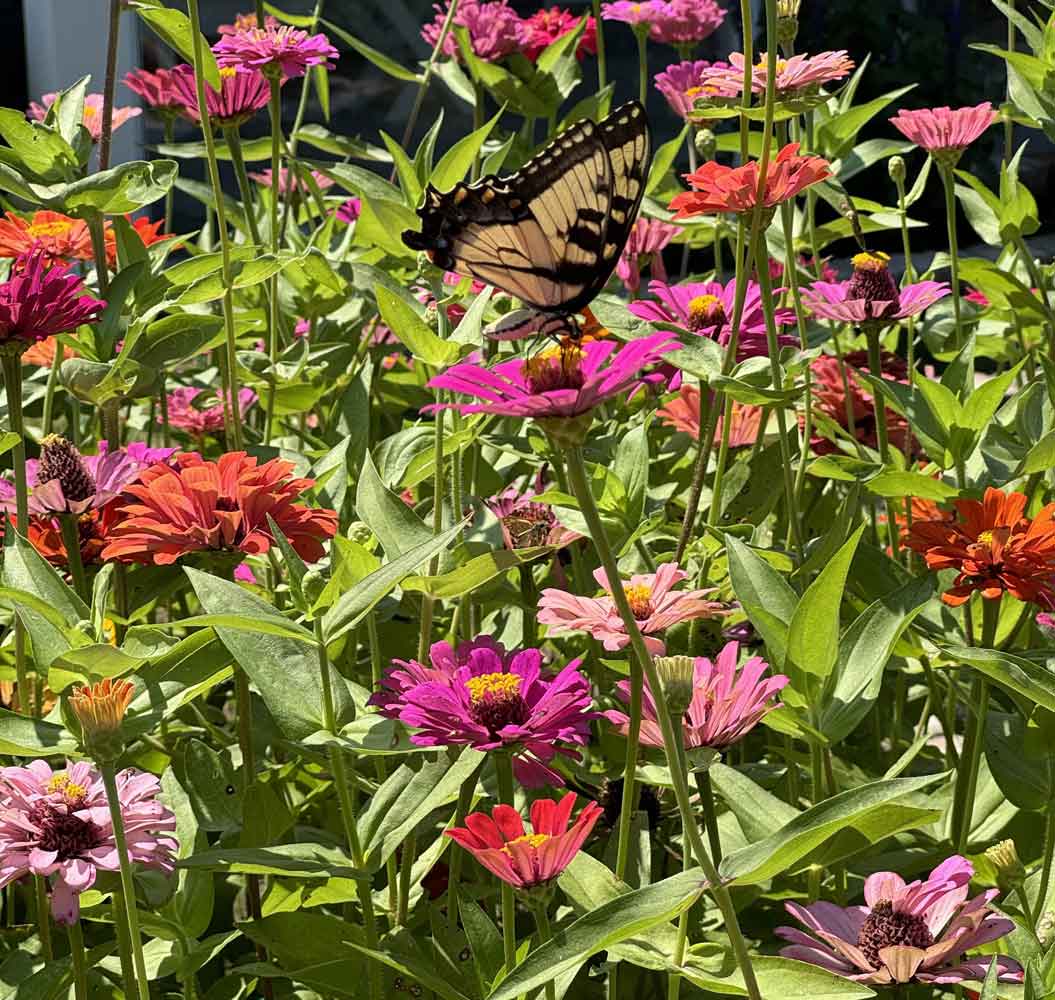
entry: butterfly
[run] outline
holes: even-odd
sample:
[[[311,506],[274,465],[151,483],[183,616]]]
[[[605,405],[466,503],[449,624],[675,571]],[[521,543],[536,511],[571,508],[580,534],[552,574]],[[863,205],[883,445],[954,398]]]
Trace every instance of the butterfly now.
[[[499,339],[515,339],[536,332],[557,336],[561,331],[577,338],[580,329],[576,317],[605,286],[623,250],[641,203],[651,156],[651,139],[646,111],[638,101],[623,104],[600,122],[584,119],[567,128],[515,173],[501,178],[490,174],[473,183],[461,183],[443,194],[429,184],[418,212],[422,231],[404,230],[402,240],[411,249],[425,252],[437,267],[470,275],[524,302],[527,311],[504,325]]]

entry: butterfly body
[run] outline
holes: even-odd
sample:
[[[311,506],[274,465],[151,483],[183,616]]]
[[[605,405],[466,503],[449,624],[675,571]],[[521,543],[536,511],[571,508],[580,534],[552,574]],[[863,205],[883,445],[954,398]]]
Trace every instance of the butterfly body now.
[[[413,249],[426,252],[436,266],[471,276],[521,300],[529,311],[556,318],[557,322],[537,321],[533,330],[577,332],[575,314],[581,312],[603,288],[614,269],[640,207],[652,148],[645,109],[636,101],[621,106],[599,123],[586,119],[567,128],[517,172],[506,177],[487,176],[471,184],[461,183],[444,193],[428,185],[418,214],[422,222],[421,231],[404,231],[403,242]]]

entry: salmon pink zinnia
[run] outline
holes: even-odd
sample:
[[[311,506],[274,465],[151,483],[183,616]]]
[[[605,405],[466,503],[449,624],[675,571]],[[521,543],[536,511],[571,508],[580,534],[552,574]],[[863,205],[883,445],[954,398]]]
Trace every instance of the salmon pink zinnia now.
[[[998,117],[989,101],[975,106],[952,109],[946,106],[929,109],[903,110],[889,120],[908,139],[934,156],[941,165],[953,167],[967,147],[981,136]]]
[[[49,262],[74,259],[93,260],[91,238],[86,222],[49,210],[40,210],[28,218],[6,212],[0,219],[0,257],[13,257],[36,252],[44,255]]]
[[[89,134],[93,142],[97,142],[101,139],[104,98],[101,93],[85,94],[82,113],[82,124]],[[29,117],[34,120],[43,122],[47,116],[48,112],[58,97],[58,93],[45,93],[41,99],[41,103],[33,102],[29,108]],[[137,107],[114,107],[112,114],[112,131],[115,131],[129,120],[142,115],[142,109]]]
[[[683,385],[678,396],[668,402],[656,412],[664,424],[685,433],[698,441],[700,433],[700,389],[692,385]],[[762,430],[763,407],[733,402],[729,442],[729,448],[747,447],[754,444]],[[723,435],[723,418],[719,417],[715,430],[714,443],[718,445]]]
[[[454,828],[445,832],[496,876],[517,889],[526,890],[551,882],[565,870],[582,847],[604,810],[596,802],[589,802],[572,825],[568,826],[577,796],[571,791],[558,801],[539,799],[532,803],[530,813],[532,833],[526,832],[521,816],[513,807],[503,804],[497,805],[490,816],[482,812],[467,815],[464,828]]]

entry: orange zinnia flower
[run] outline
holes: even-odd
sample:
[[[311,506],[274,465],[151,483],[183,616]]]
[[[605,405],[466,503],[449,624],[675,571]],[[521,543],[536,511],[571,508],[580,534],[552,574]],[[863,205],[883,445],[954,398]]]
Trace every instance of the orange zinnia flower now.
[[[700,390],[696,386],[683,385],[677,398],[672,399],[656,412],[664,424],[683,432],[698,440],[700,433]],[[753,445],[761,432],[763,407],[733,402],[729,446],[735,448]],[[722,417],[718,418],[715,431],[714,444],[719,444],[722,438]]]
[[[0,219],[0,257],[17,257],[25,253],[40,251],[51,261],[63,259],[92,260],[91,238],[85,222],[54,211],[43,210],[35,212],[30,219],[8,212]]]
[[[294,464],[276,458],[258,466],[257,460],[240,451],[221,456],[218,462],[205,461],[196,453],[175,454],[168,464],[156,464],[140,474],[140,481],[126,487],[127,502],[118,505],[121,518],[112,531],[101,558],[164,565],[195,551],[221,551],[259,554],[267,552],[274,540],[268,525],[269,514],[301,558],[314,563],[324,554],[322,542],[337,532],[337,514],[334,510],[312,508],[293,502],[315,481],[291,476]]]
[[[745,213],[753,210],[756,204],[759,182],[758,161],[751,161],[735,168],[711,160],[684,177],[694,190],[676,195],[670,204],[675,220],[704,214],[725,213]],[[775,159],[768,164],[763,201],[763,208],[771,208],[793,197],[806,188],[832,175],[828,162],[819,156],[798,156],[799,143],[791,143],[782,148]]]
[[[1047,505],[1031,519],[1024,514],[1029,499],[1019,492],[1006,493],[990,486],[981,501],[962,499],[954,502],[958,518],[914,521],[906,545],[924,556],[930,570],[957,569],[958,575],[953,586],[941,596],[950,607],[966,603],[973,591],[980,591],[985,599],[999,599],[1005,591],[1022,601],[1036,603],[1048,608],[1055,607],[1055,503]]]
[[[58,341],[52,337],[35,343],[22,354],[21,360],[23,365],[34,365],[44,367],[49,367],[54,363]],[[64,361],[77,356],[75,350],[63,344],[62,349],[62,360]]]

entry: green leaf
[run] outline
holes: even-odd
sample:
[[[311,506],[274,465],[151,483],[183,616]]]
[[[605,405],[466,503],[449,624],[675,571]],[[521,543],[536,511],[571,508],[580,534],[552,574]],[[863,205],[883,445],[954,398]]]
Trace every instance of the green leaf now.
[[[475,557],[452,571],[436,576],[412,576],[403,581],[402,588],[407,591],[419,591],[440,599],[452,599],[471,592],[519,565],[531,562],[553,551],[548,545],[519,550],[497,549]]]
[[[995,781],[1008,800],[1020,809],[1033,812],[1043,812],[1055,795],[1055,760],[1047,753],[1038,753],[1027,745],[1027,724],[1020,715],[990,711],[986,718],[985,747],[986,760]]]
[[[411,307],[400,297],[378,283],[374,288],[374,293],[382,319],[396,337],[409,349],[413,356],[433,367],[444,368],[456,361],[461,351],[457,344],[440,339]]]
[[[1042,473],[1055,466],[1055,430],[1046,434],[1029,449],[1021,465],[1016,471],[1015,478],[1036,473]]]
[[[54,171],[60,171],[65,167],[73,167],[77,162],[76,152],[57,130],[37,122],[28,120],[23,112],[10,108],[0,108],[0,136],[7,142],[29,172],[46,177]]]
[[[301,879],[353,878],[362,877],[364,873],[353,866],[349,857],[342,850],[314,843],[295,843],[266,848],[216,848],[196,853],[176,862],[179,869],[199,869],[237,874],[273,875],[294,877]]]
[[[878,496],[889,498],[915,497],[940,502],[944,502],[958,495],[960,491],[952,485],[914,471],[885,471],[864,482],[867,489]]]
[[[392,158],[406,203],[413,208],[421,198],[423,188],[415,170],[413,162],[396,140],[382,130],[380,134],[385,146]]]
[[[943,652],[951,659],[961,661],[985,675],[1001,687],[1011,691],[1048,710],[1055,712],[1055,676],[1043,666],[1013,654],[1000,651],[961,646],[943,647]]]
[[[60,693],[74,683],[90,683],[110,677],[117,677],[134,671],[146,662],[144,658],[130,655],[108,644],[102,643],[72,649],[54,659],[48,667],[48,685],[53,692]]]
[[[495,116],[482,126],[458,141],[443,155],[435,167],[429,179],[430,183],[439,190],[446,191],[465,178],[484,143],[501,117],[504,109],[499,109]]]
[[[319,22],[340,39],[383,72],[396,79],[406,82],[420,83],[422,79],[421,75],[404,67],[390,58],[326,19],[320,17]]]
[[[797,596],[785,579],[743,542],[731,535],[725,535],[725,541],[728,558],[730,579],[735,593],[749,619],[763,637],[770,654],[771,661],[775,669],[782,669],[785,661],[789,627],[796,610]]]
[[[74,737],[63,726],[42,720],[31,718],[0,707],[0,752],[17,757],[45,757],[62,754],[72,754],[77,752],[78,744]]]
[[[664,143],[655,151],[645,189],[645,196],[649,195],[659,188],[664,181],[679,152],[684,146],[689,127],[687,123],[676,136]]]
[[[222,317],[184,312],[173,312],[148,324],[129,350],[130,357],[142,365],[156,369],[171,367],[196,355],[224,330]]]
[[[354,246],[377,248],[394,257],[414,259],[415,253],[400,239],[404,230],[417,230],[420,226],[420,220],[415,212],[401,202],[378,199],[363,195],[361,199],[362,206],[360,216],[356,223],[353,238]]]
[[[195,42],[189,18],[181,11],[161,6],[147,6],[141,3],[133,3],[132,6],[138,15],[164,42],[181,55],[186,62],[193,66],[195,61]],[[207,40],[199,35],[197,46],[201,53],[203,75],[208,85],[218,92],[221,90],[221,80],[215,57]]]
[[[480,995],[484,994],[489,984],[493,982],[504,963],[502,936],[491,919],[478,903],[470,899],[459,898],[459,907],[462,926],[468,939],[478,980]]]
[[[94,214],[123,214],[135,211],[163,198],[178,177],[178,167],[175,161],[159,159],[148,162],[130,161],[73,182],[62,189],[61,196],[52,199],[56,208],[76,217],[87,218]]]
[[[356,511],[359,517],[376,535],[387,556],[392,559],[429,542],[433,536],[432,530],[394,493],[386,487],[378,472],[372,456],[367,452],[360,474],[355,501]]]
[[[850,980],[812,964],[767,955],[752,955],[752,963],[761,996],[765,998],[800,997],[810,1000],[863,1000],[878,995],[867,986]],[[707,963],[701,962],[690,952],[684,974],[686,979],[707,992],[748,996],[742,974],[738,969],[733,969],[728,975],[715,976]]]

